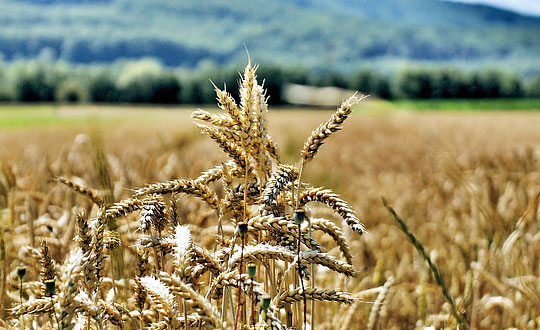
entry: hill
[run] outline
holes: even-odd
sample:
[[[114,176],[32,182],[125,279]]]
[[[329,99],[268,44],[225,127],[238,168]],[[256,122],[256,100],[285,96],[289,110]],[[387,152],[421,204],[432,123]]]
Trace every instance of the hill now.
[[[338,0],[334,1],[314,0],[264,0],[258,1],[218,0],[140,0],[5,0],[0,3],[0,50],[5,60],[36,56],[45,53],[52,57],[75,63],[107,63],[123,58],[156,57],[166,65],[194,67],[206,59],[222,65],[245,60],[244,44],[258,62],[297,65],[313,68],[347,70],[367,61],[416,61],[473,63],[471,62],[540,65],[540,18],[529,17],[490,7],[429,0]]]

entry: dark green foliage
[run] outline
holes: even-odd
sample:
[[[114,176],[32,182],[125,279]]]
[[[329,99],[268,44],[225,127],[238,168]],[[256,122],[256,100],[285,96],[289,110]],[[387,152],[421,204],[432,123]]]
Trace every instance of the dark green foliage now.
[[[170,72],[163,69],[159,63],[152,60],[143,60],[135,62],[129,62],[123,65],[116,82],[119,94],[119,101],[129,103],[154,103],[167,104],[178,103],[181,88],[178,79]]]
[[[312,76],[310,80],[310,84],[315,86],[324,87],[330,86],[342,88],[347,88],[349,84],[347,77],[335,71],[325,72],[323,72]]]
[[[540,71],[537,76],[531,83],[528,89],[528,96],[533,97],[540,97]]]
[[[283,70],[278,67],[260,67],[257,73],[260,80],[264,80],[264,86],[266,90],[269,104],[281,104],[286,103],[282,96],[283,88],[286,82],[286,75]]]
[[[105,71],[102,71],[97,74],[90,77],[88,85],[88,89],[90,100],[97,103],[113,103],[119,101],[119,92],[111,75]]]
[[[119,89],[120,98],[118,99],[122,102],[135,103],[159,103],[164,104],[179,103],[180,86],[178,81],[172,74],[162,74],[158,75],[144,75],[130,81]]]
[[[40,63],[38,63],[23,67],[17,70],[14,84],[15,96],[15,100],[24,102],[53,101],[55,100],[56,90],[65,78],[65,74],[55,67],[50,67]]]
[[[405,98],[417,98],[424,99],[431,98],[434,90],[434,79],[432,79],[430,72],[424,69],[413,68],[404,70],[399,73],[396,80],[396,87],[398,95]]]
[[[390,83],[388,77],[382,75],[375,71],[363,68],[358,71],[353,75],[351,79],[349,89],[356,90],[364,94],[368,94],[382,98],[387,99],[392,98],[392,93]]]
[[[506,73],[502,71],[491,69],[469,73],[465,73],[459,70],[443,69],[411,68],[407,68],[398,73],[395,84],[395,92],[399,97],[413,99],[420,99],[471,98],[475,99],[486,98],[516,98],[525,96],[525,91],[522,82],[518,76]]]
[[[58,88],[56,92],[55,100],[59,102],[66,103],[78,103],[87,102],[89,98],[88,95],[88,89],[79,82],[78,81],[69,79],[64,81]]]

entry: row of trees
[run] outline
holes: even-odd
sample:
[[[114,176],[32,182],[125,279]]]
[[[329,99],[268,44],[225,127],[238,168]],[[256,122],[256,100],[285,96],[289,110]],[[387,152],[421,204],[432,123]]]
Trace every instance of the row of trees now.
[[[174,70],[167,69],[151,59],[131,62],[124,62],[102,67],[72,66],[62,63],[51,63],[44,61],[26,61],[0,65],[0,101],[9,102],[84,102],[107,103],[158,103],[163,104],[186,103],[190,104],[215,103],[215,94],[210,79],[220,87],[224,85],[233,87],[237,84],[239,67],[228,67],[220,69],[211,66],[207,66],[194,71],[180,69]],[[300,69],[261,66],[258,72],[259,77],[265,80],[270,103],[275,104],[286,103],[283,92],[287,84],[302,84],[318,86],[333,86],[356,90],[386,99],[402,98],[413,99],[448,98],[503,98],[540,97],[540,72],[535,79],[524,80],[513,74],[495,70],[468,72],[447,68],[406,68],[391,76],[386,76],[368,68],[362,69],[351,75],[339,74],[335,72],[319,72],[315,73]],[[229,90],[236,91],[236,87]]]

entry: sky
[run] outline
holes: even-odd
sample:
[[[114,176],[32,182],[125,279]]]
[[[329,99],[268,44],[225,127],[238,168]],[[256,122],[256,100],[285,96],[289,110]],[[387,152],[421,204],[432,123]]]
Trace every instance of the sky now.
[[[457,2],[472,3],[478,3],[496,6],[501,8],[513,10],[523,14],[540,16],[540,0],[453,0]]]

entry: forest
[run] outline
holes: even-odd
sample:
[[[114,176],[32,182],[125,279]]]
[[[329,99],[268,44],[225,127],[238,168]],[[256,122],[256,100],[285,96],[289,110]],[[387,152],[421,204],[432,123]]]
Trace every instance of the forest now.
[[[235,66],[226,66],[221,68],[209,66],[193,70],[165,67],[155,60],[145,59],[136,61],[124,61],[104,66],[86,66],[40,60],[22,61],[0,64],[0,101],[6,102],[108,103],[207,104],[214,102],[215,97],[213,82],[220,86],[235,86],[240,68]],[[262,66],[258,73],[260,79],[264,79],[270,104],[285,104],[284,91],[288,84],[294,84],[318,86],[330,86],[359,91],[383,99],[468,99],[540,97],[540,75],[526,80],[508,71],[490,69],[466,71],[449,67],[430,68],[414,66],[405,67],[394,75],[386,75],[372,68],[362,67],[350,74],[343,74],[335,71],[320,73],[297,67]],[[234,97],[238,98],[237,92],[231,91]]]

